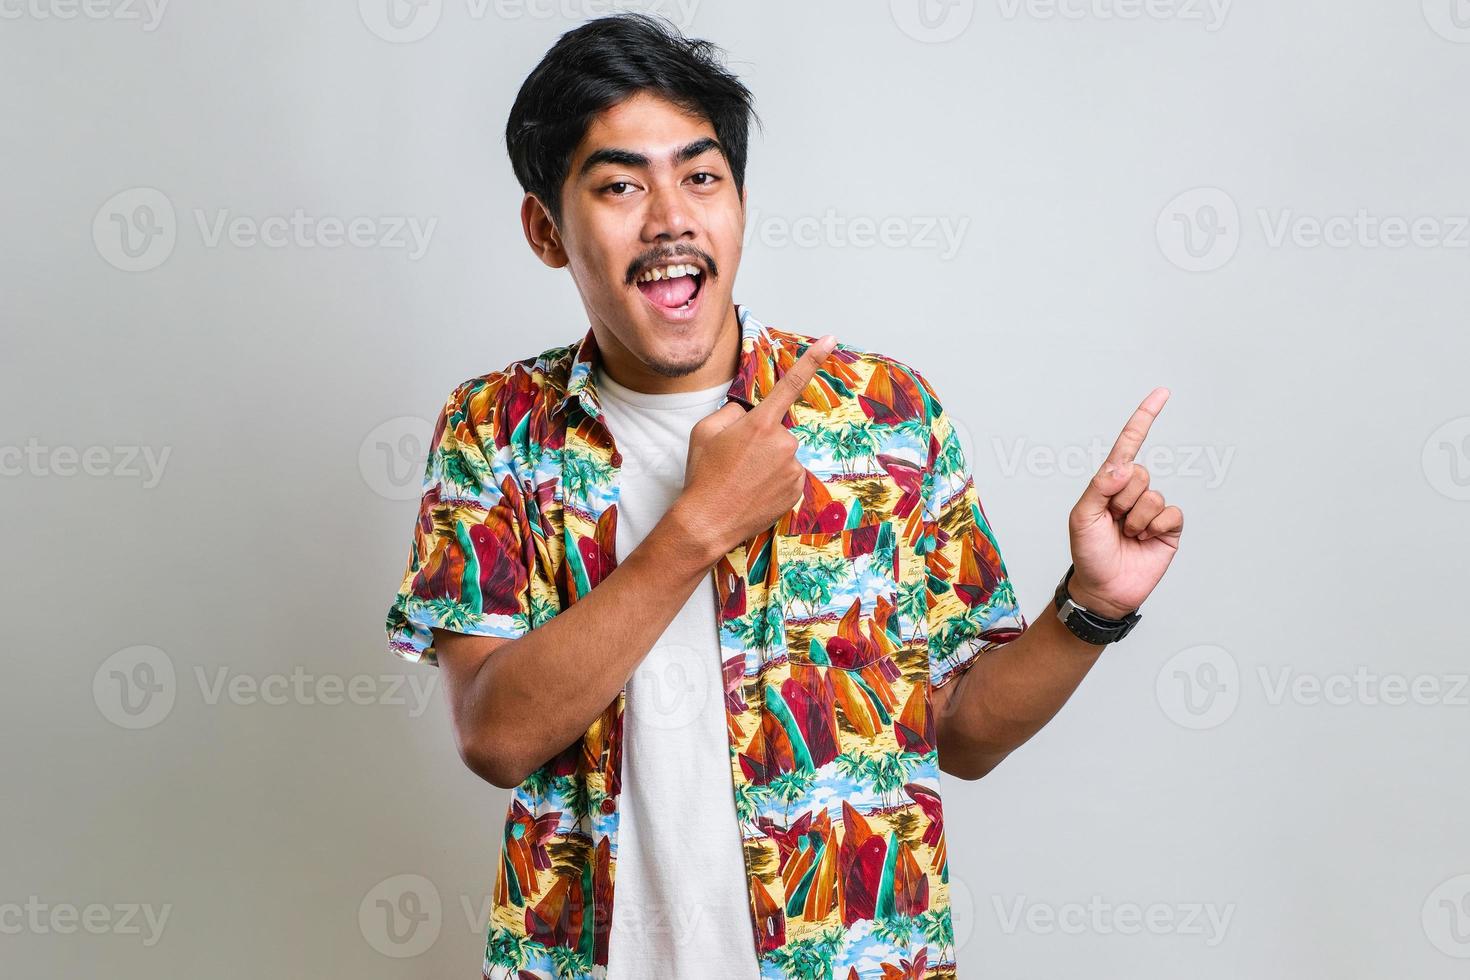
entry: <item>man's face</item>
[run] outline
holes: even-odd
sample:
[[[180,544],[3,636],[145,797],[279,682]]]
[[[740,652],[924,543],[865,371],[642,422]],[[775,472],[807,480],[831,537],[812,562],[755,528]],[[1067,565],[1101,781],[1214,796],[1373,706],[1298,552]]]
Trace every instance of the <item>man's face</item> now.
[[[686,377],[700,370],[721,341],[739,333],[732,303],[732,288],[743,245],[744,202],[710,124],[657,96],[641,93],[595,116],[573,158],[563,189],[560,246],[542,251],[542,260],[555,267],[567,263],[592,322],[609,369],[622,381],[659,389],[661,379]],[[710,364],[710,371],[728,375],[729,364]]]

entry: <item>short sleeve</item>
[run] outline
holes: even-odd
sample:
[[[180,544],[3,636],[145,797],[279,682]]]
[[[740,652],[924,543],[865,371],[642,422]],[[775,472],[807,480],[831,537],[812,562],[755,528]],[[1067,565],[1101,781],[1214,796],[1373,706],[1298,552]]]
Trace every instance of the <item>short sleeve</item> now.
[[[423,485],[408,564],[386,619],[389,652],[405,660],[437,665],[431,629],[437,627],[461,633],[514,639],[531,629],[531,575],[534,559],[534,545],[525,531],[527,521],[523,497],[510,464],[509,448],[496,452],[493,377],[487,376],[460,384],[444,403],[436,420],[425,465]]]
[[[925,559],[929,602],[926,620],[931,687],[939,687],[964,673],[985,651],[1016,638],[1028,627],[1018,605],[997,541],[982,508],[970,468],[953,423],[928,384],[920,377],[920,382],[931,401],[929,461],[924,477],[926,525],[933,527],[933,539]]]

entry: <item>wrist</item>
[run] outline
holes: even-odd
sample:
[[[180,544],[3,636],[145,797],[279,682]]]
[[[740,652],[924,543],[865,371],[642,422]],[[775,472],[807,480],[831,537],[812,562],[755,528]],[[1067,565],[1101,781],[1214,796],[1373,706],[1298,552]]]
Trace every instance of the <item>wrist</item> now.
[[[666,523],[675,536],[682,554],[691,555],[706,571],[727,555],[728,550],[719,539],[710,521],[688,502],[687,498],[681,496],[670,507],[661,523]]]
[[[1067,586],[1067,592],[1074,603],[1094,615],[1108,619],[1120,620],[1137,610],[1127,609],[1099,598],[1088,590],[1077,585],[1075,579]]]

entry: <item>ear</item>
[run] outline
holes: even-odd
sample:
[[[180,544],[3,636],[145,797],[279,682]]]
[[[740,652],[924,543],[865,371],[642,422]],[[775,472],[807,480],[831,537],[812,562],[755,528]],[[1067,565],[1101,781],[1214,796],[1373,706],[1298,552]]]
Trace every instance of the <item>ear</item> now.
[[[568,263],[568,257],[559,232],[546,207],[534,194],[526,193],[521,206],[521,218],[524,234],[534,254],[548,267],[556,269],[565,267]]]

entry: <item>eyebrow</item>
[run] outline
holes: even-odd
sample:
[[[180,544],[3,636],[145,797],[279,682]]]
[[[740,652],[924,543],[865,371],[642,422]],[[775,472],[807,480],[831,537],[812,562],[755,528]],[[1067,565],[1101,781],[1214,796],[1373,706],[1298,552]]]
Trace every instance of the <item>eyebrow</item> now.
[[[651,165],[651,159],[646,155],[632,150],[617,148],[600,148],[588,156],[579,169],[579,176],[584,176],[598,166],[607,164],[646,169]],[[717,140],[711,137],[703,137],[675,150],[670,156],[675,166],[687,162],[712,150],[717,150],[723,155],[723,148]]]

